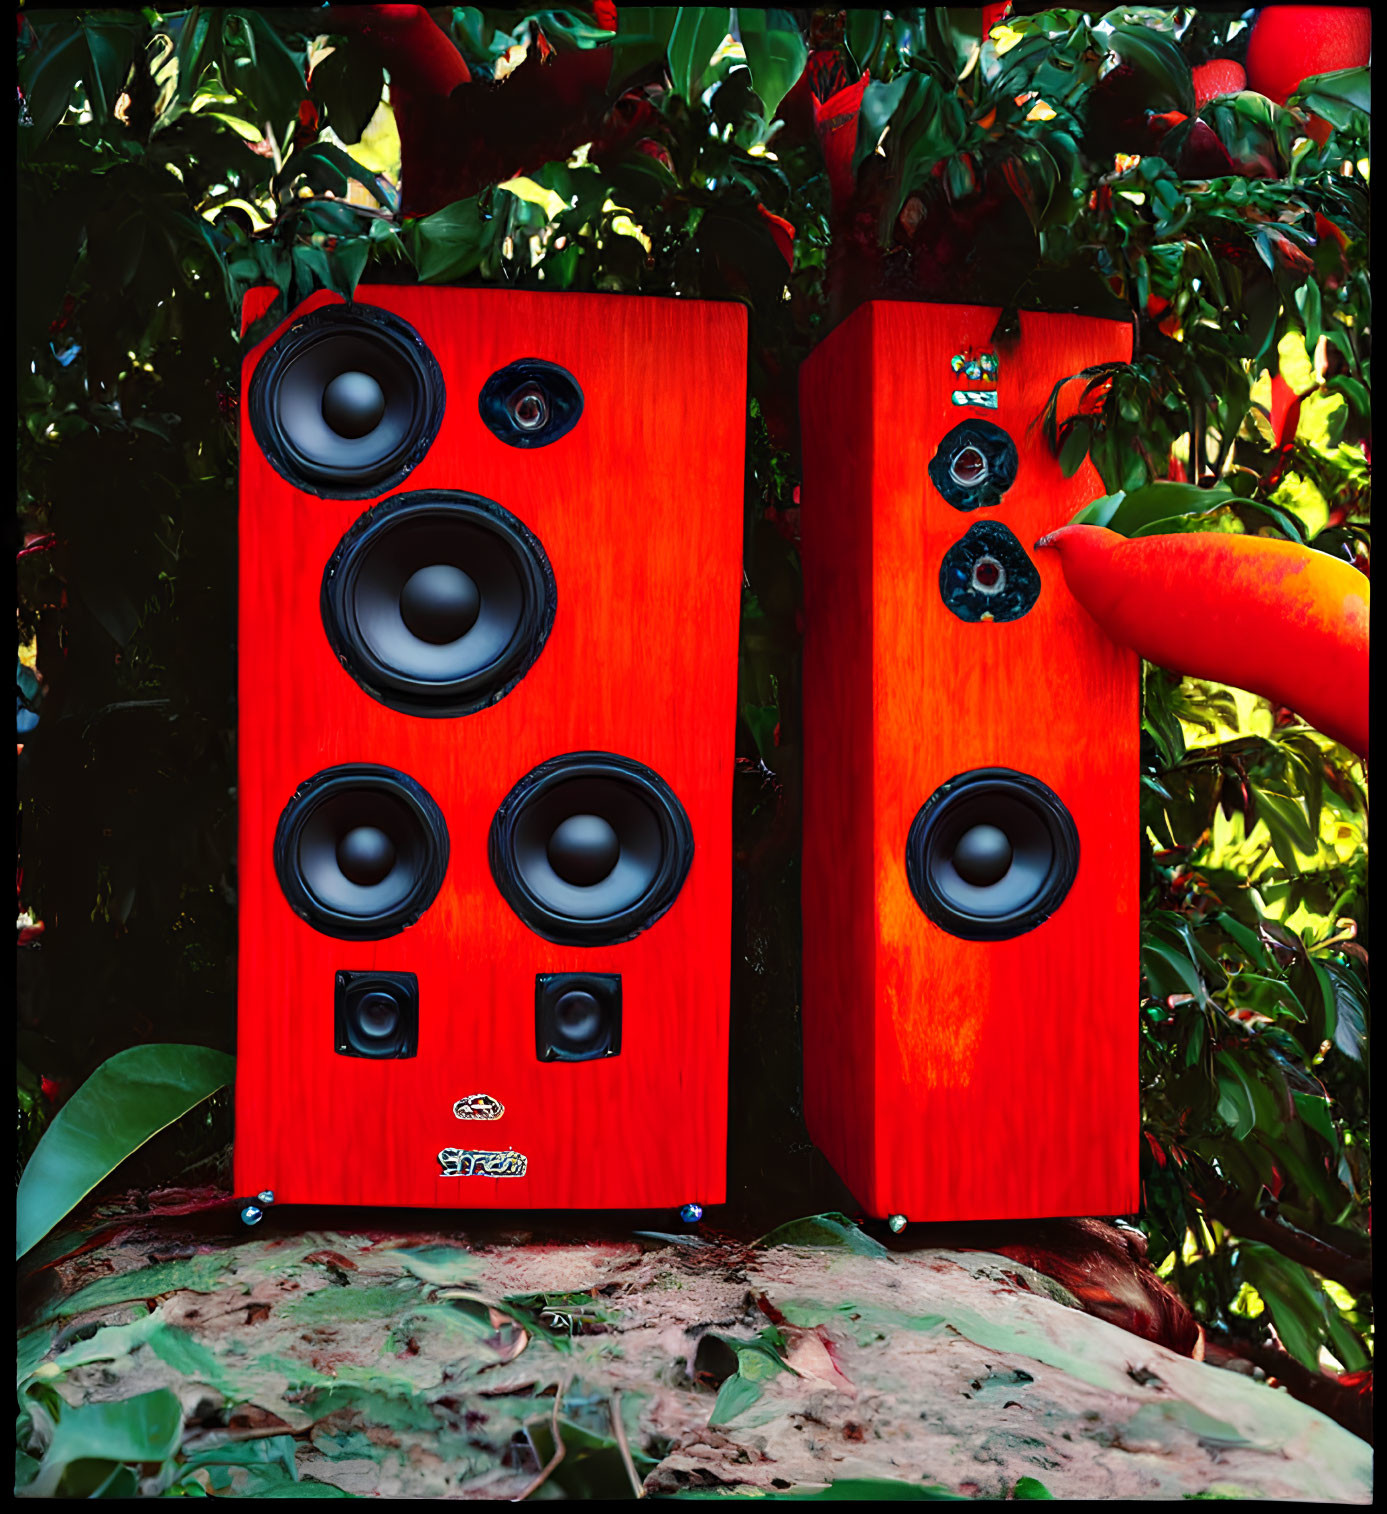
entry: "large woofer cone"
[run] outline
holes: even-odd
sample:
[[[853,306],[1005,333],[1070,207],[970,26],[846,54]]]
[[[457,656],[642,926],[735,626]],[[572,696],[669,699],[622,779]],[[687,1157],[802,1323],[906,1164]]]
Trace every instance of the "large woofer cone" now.
[[[384,766],[357,764],[327,768],[302,784],[282,813],[275,838],[274,862],[280,885],[291,907],[314,929],[339,939],[370,940],[393,936],[416,922],[436,897],[446,870],[449,852],[448,830],[438,805],[416,780]]]
[[[1002,940],[1030,931],[1047,919],[1061,904],[1076,877],[1080,842],[1072,817],[1058,796],[1039,780],[1008,768],[987,768],[961,774],[941,785],[922,807],[912,823],[906,847],[907,876],[915,898],[932,922],[954,935],[969,940]]]
[[[441,369],[419,334],[399,317],[368,304],[326,306],[294,322],[261,360],[250,385],[249,413],[254,436],[271,464],[290,484],[315,495],[351,499],[371,498],[398,484],[423,457],[437,435],[444,412],[445,392]]]
[[[605,945],[629,940],[657,921],[676,899],[692,862],[693,838],[688,816],[668,784],[655,772],[629,759],[602,752],[580,752],[557,757],[530,771],[507,795],[493,820],[489,840],[489,863],[498,888],[512,909],[534,932],[553,942],[575,945]]]
[[[429,717],[460,717],[498,701],[521,680],[537,658],[551,629],[557,601],[554,573],[540,542],[517,518],[493,502],[465,493],[436,490],[395,495],[369,510],[345,535],[325,568],[320,609],[329,641],[346,670],[369,695],[400,712]]]

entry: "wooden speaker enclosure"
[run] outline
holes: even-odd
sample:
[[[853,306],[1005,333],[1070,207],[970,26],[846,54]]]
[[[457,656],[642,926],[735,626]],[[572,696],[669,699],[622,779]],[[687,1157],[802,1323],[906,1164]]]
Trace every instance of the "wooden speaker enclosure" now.
[[[246,413],[258,366],[292,322],[341,300],[321,291],[246,355],[243,365],[240,480],[239,1029],[234,1170],[239,1193],[273,1189],[279,1202],[510,1209],[662,1207],[724,1200],[731,905],[731,792],[735,732],[745,404],[745,313],[739,306],[695,301],[474,289],[378,286],[359,288],[355,299],[408,322],[436,358],[446,398],[436,437],[406,474],[381,495],[351,499],[293,486],[264,456]],[[333,653],[319,606],[325,567],[351,527],[381,498],[433,489],[465,492],[502,506],[541,542],[557,587],[552,625],[532,666],[497,702],[455,719],[407,714],[368,695]],[[558,945],[530,929],[499,894],[488,864],[488,837],[499,805],[526,773],[568,752],[609,752],[654,770],[679,799],[693,833],[692,863],[670,908],[634,938],[609,945]],[[414,925],[384,940],[341,940],[314,930],[288,904],[273,867],[276,827],[292,794],[317,772],[345,764],[379,764],[414,778],[441,808],[448,832],[448,866],[437,896]],[[565,973],[620,975],[620,1051],[588,1060],[541,1059],[536,1053],[536,978]],[[333,1040],[337,973],[413,973],[418,983],[418,1052],[398,1060],[338,1055]],[[532,360],[559,366],[581,389],[581,413],[546,445],[506,444],[482,414],[483,388],[499,370]],[[242,313],[246,326],[266,309],[273,291],[253,290]]]
[[[862,305],[813,352],[801,372],[805,608],[803,869],[805,1104],[809,1132],[870,1214],[927,1221],[1126,1214],[1138,1210],[1139,672],[1136,656],[1113,643],[1068,594],[1057,556],[1032,544],[1104,490],[1090,462],[1065,479],[1038,420],[1057,382],[1094,363],[1129,361],[1133,342],[1127,325],[1074,315],[1021,312],[1019,337],[996,344],[997,308],[880,302]],[[976,770],[1001,768],[1028,775],[1057,795],[1078,833],[1077,873],[1048,919],[1005,939],[965,939],[933,923],[911,889],[906,845],[920,809],[945,783]],[[965,618],[945,604],[946,556],[983,522],[1036,576],[1005,619]],[[945,436],[968,420],[1000,426],[1015,446],[1015,477],[999,496],[943,480],[962,506],[949,504],[930,470]],[[1071,411],[1084,385],[1075,382],[1062,395]],[[1011,468],[999,444],[992,466]]]

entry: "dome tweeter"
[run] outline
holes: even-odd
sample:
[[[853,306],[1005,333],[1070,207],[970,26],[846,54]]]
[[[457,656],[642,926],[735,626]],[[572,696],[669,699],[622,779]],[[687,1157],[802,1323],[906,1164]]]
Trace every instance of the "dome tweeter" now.
[[[317,496],[347,499],[373,498],[398,484],[424,457],[437,435],[444,414],[445,391],[441,368],[417,332],[400,318],[372,305],[327,305],[291,323],[260,361],[251,380],[248,407],[253,434],[272,467],[291,484]]]
[[[327,768],[301,785],[281,815],[274,844],[274,868],[290,907],[316,931],[344,940],[376,940],[393,936],[415,923],[432,903],[441,886],[449,857],[449,838],[441,809],[414,779],[387,767],[359,764]]]
[[[557,757],[537,767],[518,782],[499,807],[490,830],[489,857],[492,876],[505,900],[528,927],[549,941],[572,945],[609,945],[629,940],[655,923],[675,902],[693,859],[693,837],[687,814],[669,785],[655,772],[632,760],[605,752],[579,752]]]
[[[515,687],[538,658],[553,624],[557,597],[553,570],[540,542],[517,518],[492,501],[460,492],[433,490],[394,495],[368,510],[344,536],[325,568],[321,591],[321,613],[326,634],[342,666],[369,695],[397,711],[423,717],[448,718],[469,714],[493,704]]]
[[[942,439],[927,469],[930,479],[942,497],[955,509],[966,511],[997,505],[1016,480],[1018,468],[1018,452],[1014,441],[1002,427],[990,421],[970,417],[953,427]]]
[[[939,787],[915,816],[906,845],[907,880],[918,904],[936,925],[958,938],[981,941],[1006,939],[1029,932],[1047,920],[1064,900],[1078,872],[1079,838],[1072,816],[1057,795],[1039,780],[1011,769],[989,767],[960,774]]]
[[[516,361],[490,375],[479,395],[479,410],[484,423],[502,442],[514,447],[528,449],[550,445],[571,431],[582,415],[584,402],[582,391],[575,377],[564,368],[544,360],[531,358]]]

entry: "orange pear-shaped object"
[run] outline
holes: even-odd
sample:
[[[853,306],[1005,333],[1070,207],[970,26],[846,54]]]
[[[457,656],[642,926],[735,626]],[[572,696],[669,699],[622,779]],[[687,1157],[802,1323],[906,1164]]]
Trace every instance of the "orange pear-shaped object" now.
[[[1246,535],[1195,533],[1128,538],[1102,527],[1069,524],[1047,534],[1035,545],[1057,550],[1070,592],[1111,637],[1162,667],[1254,692],[1293,710],[1315,728],[1363,756],[1368,754],[1369,579],[1349,563],[1289,541]]]

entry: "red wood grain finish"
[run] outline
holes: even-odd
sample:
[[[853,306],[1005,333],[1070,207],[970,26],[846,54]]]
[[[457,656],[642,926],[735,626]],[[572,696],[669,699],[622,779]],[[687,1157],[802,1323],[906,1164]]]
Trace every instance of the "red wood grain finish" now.
[[[537,535],[556,573],[558,607],[549,640],[523,681],[493,707],[455,720],[398,714],[365,694],[332,655],[318,610],[323,568],[343,534],[373,502],[320,499],[288,485],[265,461],[242,410],[240,578],[240,917],[236,1183],[240,1193],[274,1188],[279,1201],[476,1208],[642,1207],[722,1201],[724,1196],[731,893],[731,809],[743,482],[745,316],[740,307],[694,301],[374,286],[356,297],[393,311],[419,331],[441,364],[448,395],[443,425],[427,456],[391,494],[432,487],[468,491],[502,504]],[[500,801],[526,772],[550,757],[582,749],[611,751],[649,765],[669,783],[690,817],[696,850],[685,885],[671,909],[635,940],[610,947],[555,946],[529,930],[499,896],[486,861],[489,825]],[[319,934],[290,911],[275,876],[271,852],[279,815],[301,781],[324,768],[351,761],[384,764],[414,776],[441,806],[450,836],[450,859],[440,895],[415,926],[390,939],[354,944]],[[580,1064],[535,1059],[535,974],[578,970],[622,974],[623,1016],[620,1055]],[[477,395],[492,372],[520,358],[544,358],[573,372],[585,396],[578,427],[546,448],[507,447],[481,421]],[[334,1054],[334,971],[414,971],[420,987],[420,1046],[414,1059],[372,1061]],[[437,1153],[449,1147],[523,1152],[529,1171],[521,1178],[442,1177]],[[472,1093],[492,1094],[506,1109],[497,1122],[458,1121],[452,1105]],[[242,396],[273,335],[245,358]],[[322,293],[295,314],[334,301]],[[253,293],[246,318],[264,307]]]
[[[806,1109],[810,1132],[869,1212],[920,1221],[1132,1213],[1138,1208],[1138,668],[1134,657],[1107,638],[1068,593],[1055,554],[1030,552],[1033,541],[1103,490],[1090,464],[1066,481],[1036,421],[1056,381],[1095,362],[1128,360],[1132,336],[1126,325],[1070,315],[1022,313],[1020,337],[1004,346],[990,341],[1000,311],[978,307],[877,303],[861,307],[812,354],[800,377],[804,447],[805,694],[804,1009]],[[1008,941],[966,941],[929,921],[906,881],[906,838],[917,811],[943,781],[988,765],[1015,768],[1048,784],[1073,815],[1081,854],[1073,888],[1047,922]],[[1016,621],[966,623],[947,610],[938,587],[942,555],[982,518],[1006,524],[1030,554],[1043,584],[1034,609]],[[994,419],[1018,445],[1018,479],[996,507],[959,512],[942,499],[925,470],[945,434],[966,417]],[[954,388],[978,388],[950,372],[952,355],[996,350],[1000,362],[996,411],[952,405]]]

